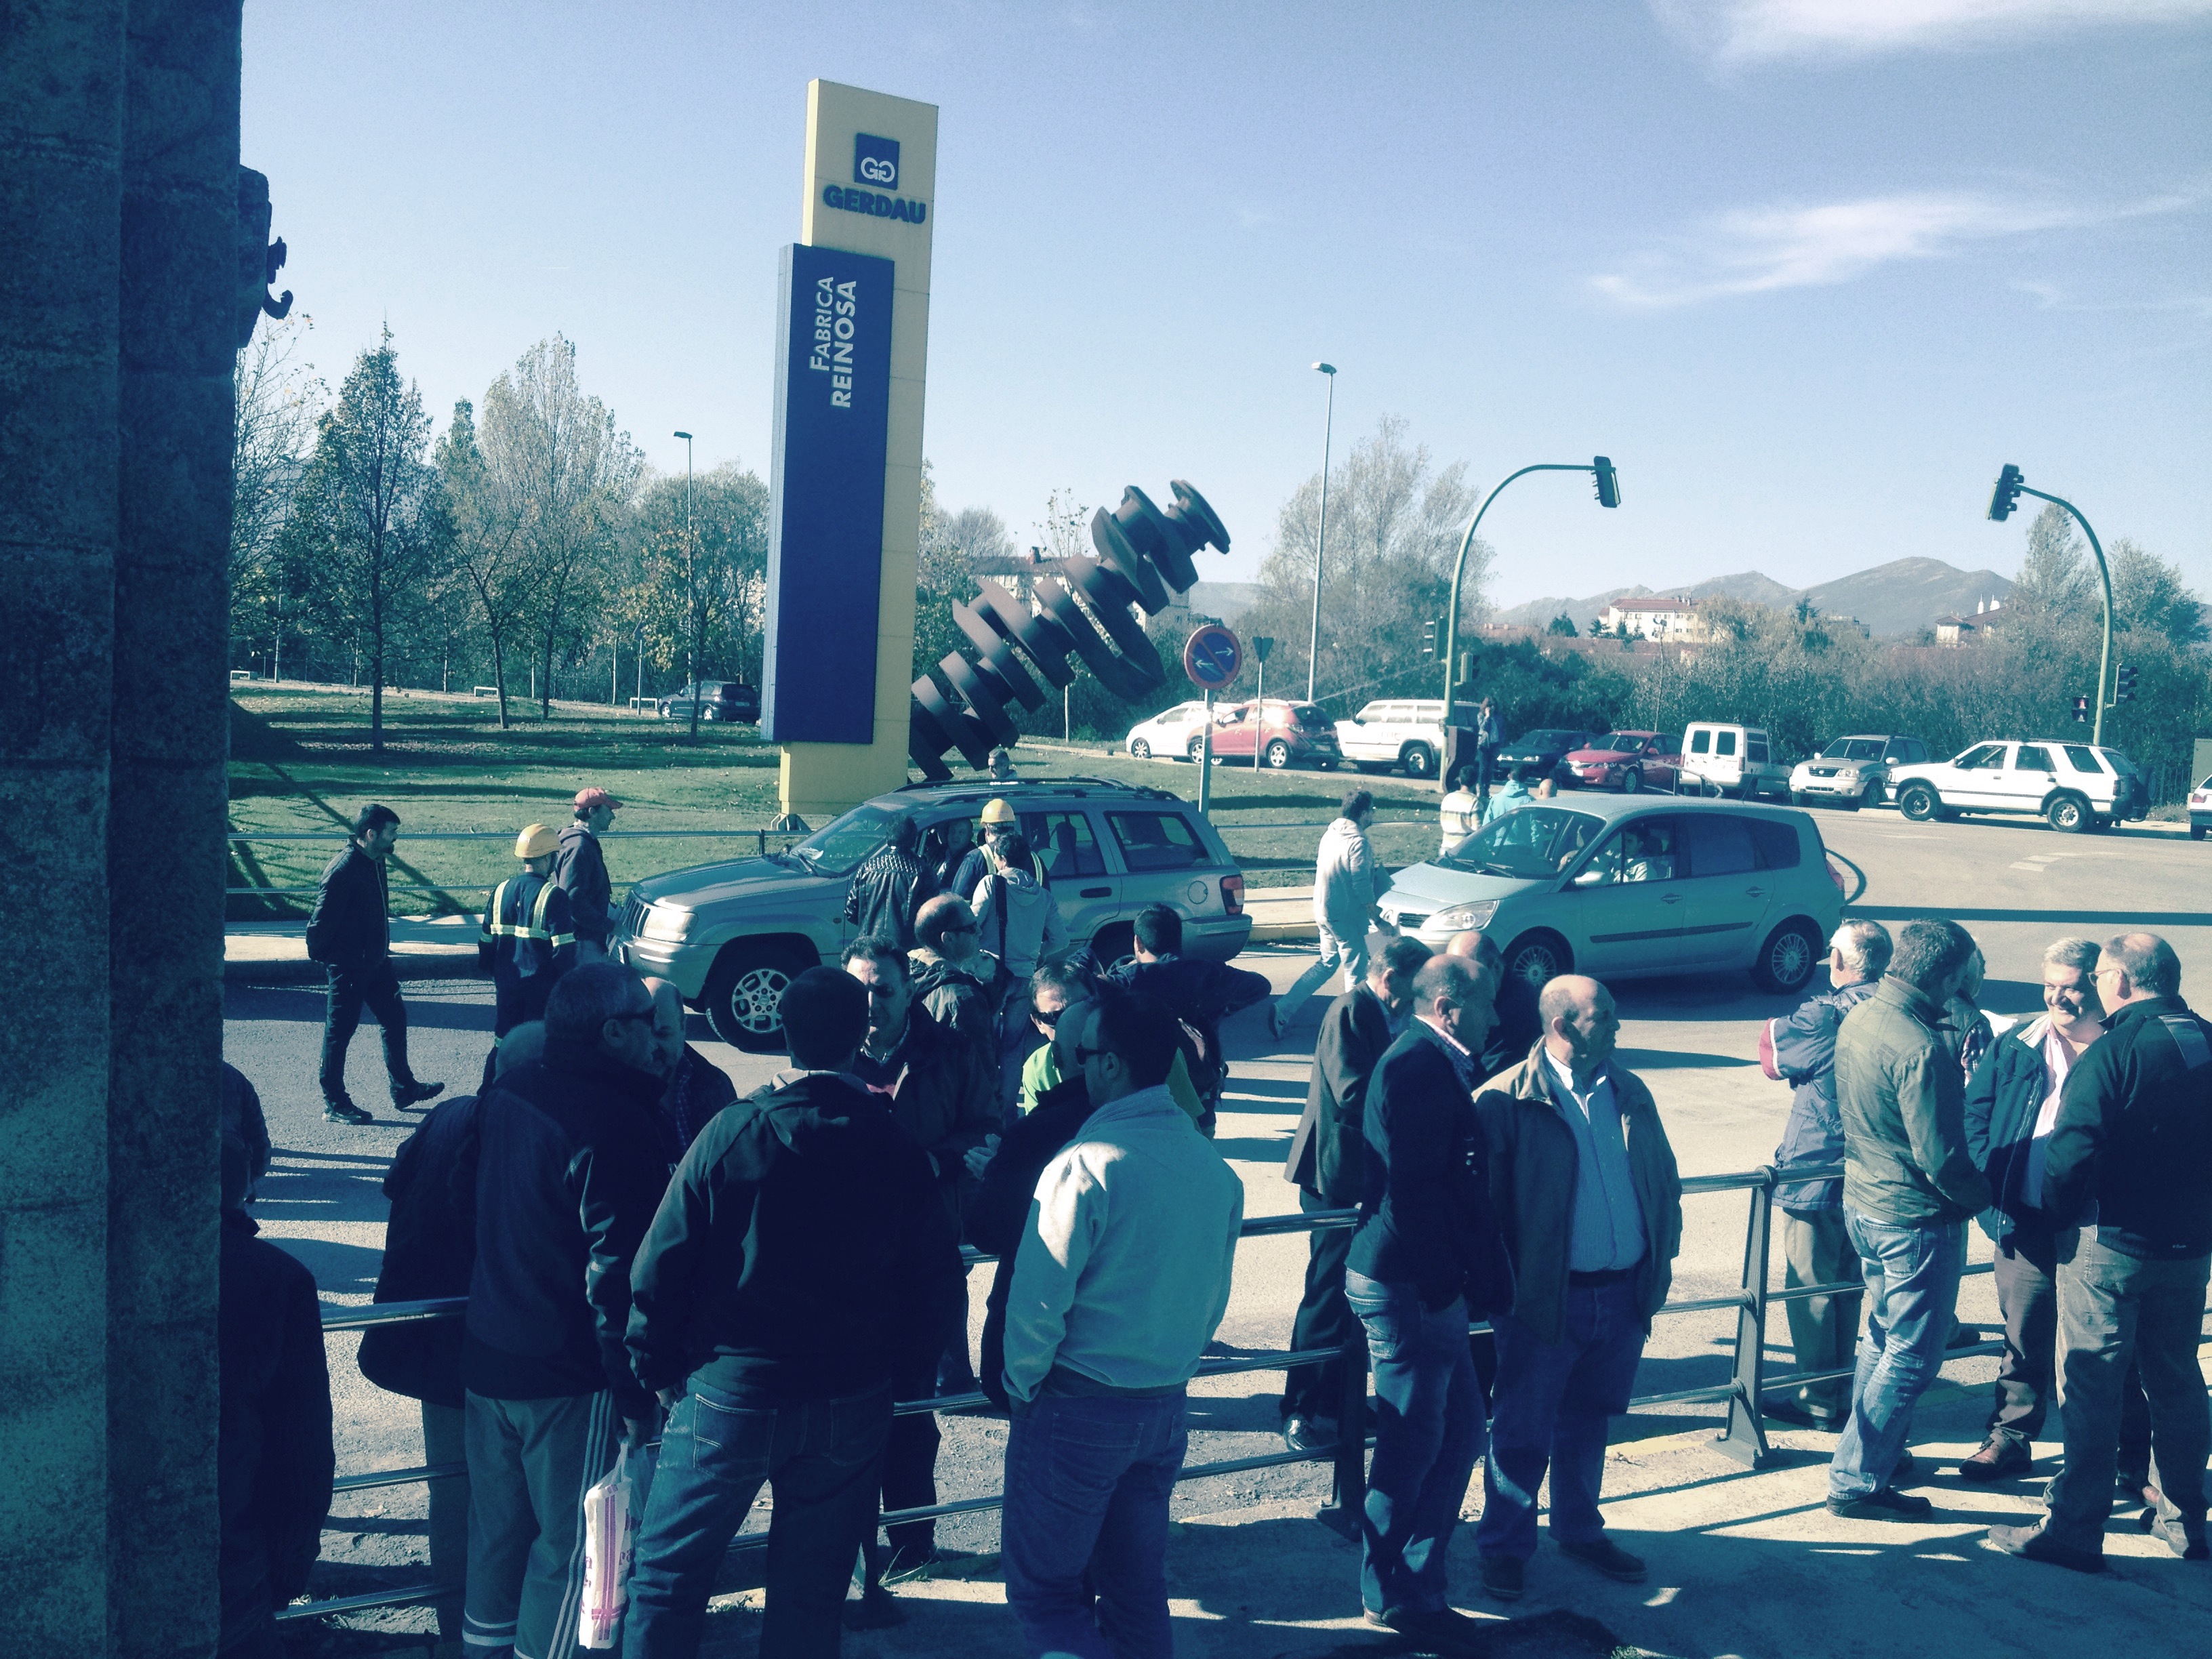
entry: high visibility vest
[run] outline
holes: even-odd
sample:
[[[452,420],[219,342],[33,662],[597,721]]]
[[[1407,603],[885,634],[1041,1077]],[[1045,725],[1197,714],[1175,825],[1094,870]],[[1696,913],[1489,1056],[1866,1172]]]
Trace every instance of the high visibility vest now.
[[[574,943],[574,933],[554,933],[547,926],[547,912],[557,884],[547,877],[541,883],[528,922],[520,920],[523,897],[520,878],[503,881],[495,890],[489,910],[489,926],[480,929],[481,939],[488,944],[499,938],[540,941],[554,951]],[[514,920],[509,921],[509,890],[514,891]]]

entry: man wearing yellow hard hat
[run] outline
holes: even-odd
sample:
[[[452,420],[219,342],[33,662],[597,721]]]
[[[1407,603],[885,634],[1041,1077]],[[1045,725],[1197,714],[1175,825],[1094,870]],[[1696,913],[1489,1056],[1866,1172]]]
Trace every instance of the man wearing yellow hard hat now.
[[[972,904],[976,888],[996,868],[992,849],[1006,836],[1018,832],[1020,827],[1015,809],[1004,798],[994,798],[987,803],[979,817],[984,842],[971,850],[963,860],[946,890]],[[1048,880],[1042,860],[1032,853],[1030,862],[1040,884]]]
[[[515,1025],[543,1018],[550,988],[576,960],[575,938],[568,893],[549,874],[559,842],[556,832],[542,823],[531,823],[518,834],[514,854],[522,863],[522,872],[493,889],[483,916],[478,942],[479,963],[494,980],[496,999],[495,1037],[502,1037]]]

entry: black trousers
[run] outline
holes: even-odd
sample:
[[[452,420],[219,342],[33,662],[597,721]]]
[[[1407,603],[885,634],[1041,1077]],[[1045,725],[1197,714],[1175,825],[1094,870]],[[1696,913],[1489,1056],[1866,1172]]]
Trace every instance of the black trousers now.
[[[934,1412],[894,1416],[884,1446],[881,1484],[882,1507],[886,1510],[931,1506],[939,1501],[934,1471],[941,1436]],[[933,1356],[927,1364],[893,1373],[894,1403],[934,1397],[936,1362]],[[884,1530],[892,1550],[911,1547],[926,1550],[934,1547],[934,1521],[925,1521],[891,1527]],[[870,1578],[879,1577],[881,1568],[872,1549]]]
[[[380,1031],[386,1066],[391,1085],[396,1090],[414,1082],[406,1052],[406,1012],[396,973],[388,957],[372,966],[356,970],[330,967],[319,1080],[326,1104],[348,1101],[345,1071],[347,1052],[361,1021],[364,1006],[375,1015]]]
[[[557,981],[557,975],[545,969],[525,978],[509,963],[502,962],[494,966],[493,975],[495,996],[495,1038],[502,1037],[517,1025],[543,1019],[550,990]]]
[[[1346,1265],[1352,1230],[1335,1227],[1309,1233],[1310,1256],[1302,1298],[1295,1317],[1291,1341],[1293,1350],[1341,1346],[1349,1342],[1364,1340],[1364,1330],[1344,1295]],[[1289,1367],[1281,1402],[1281,1414],[1335,1419],[1339,1416],[1342,1377],[1340,1361]],[[1308,1213],[1339,1207],[1302,1188],[1299,1194],[1301,1211]]]

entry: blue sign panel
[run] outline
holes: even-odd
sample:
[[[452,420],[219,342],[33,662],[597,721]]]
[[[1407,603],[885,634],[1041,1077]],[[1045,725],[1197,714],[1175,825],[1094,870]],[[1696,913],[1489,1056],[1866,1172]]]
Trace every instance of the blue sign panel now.
[[[894,267],[891,260],[831,249],[793,245],[782,255],[761,731],[769,741],[868,744],[873,739],[878,612],[882,557]]]
[[[1183,659],[1187,677],[1202,690],[1218,690],[1231,683],[1241,671],[1241,647],[1235,634],[1220,624],[1205,624],[1193,633],[1187,643]]]
[[[895,191],[898,185],[900,145],[899,141],[860,132],[855,136],[854,184]]]

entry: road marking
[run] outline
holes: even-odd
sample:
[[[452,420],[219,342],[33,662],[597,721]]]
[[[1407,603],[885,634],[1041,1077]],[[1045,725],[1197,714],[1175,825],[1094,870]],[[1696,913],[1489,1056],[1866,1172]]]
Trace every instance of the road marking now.
[[[2048,873],[2047,866],[2040,863],[2027,861],[2018,861],[2008,866],[2012,869],[2023,871],[2039,875]]]

